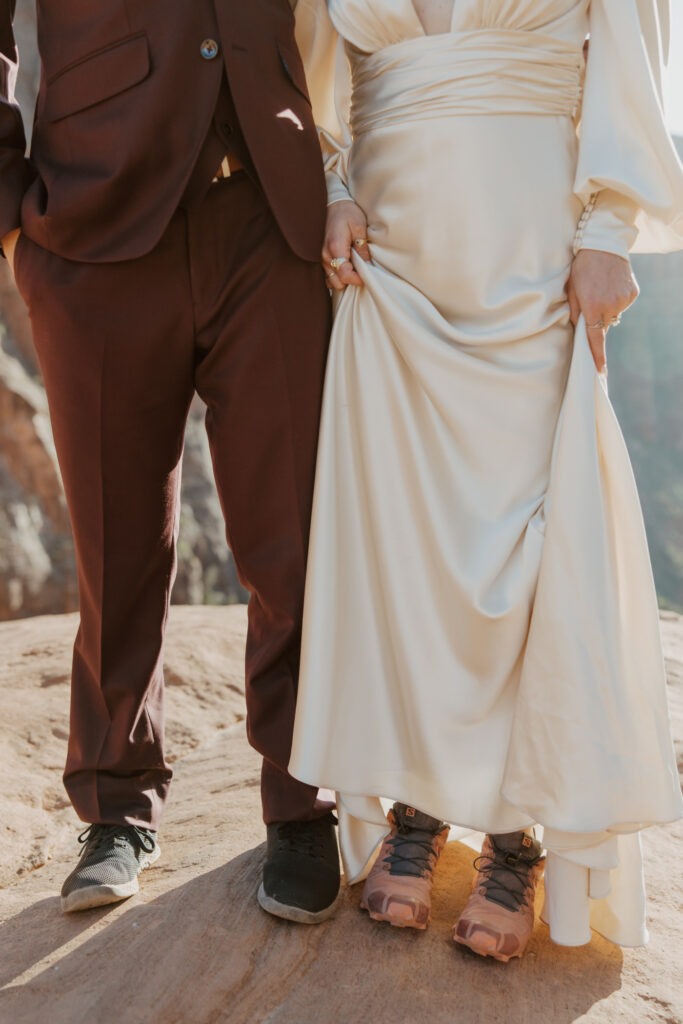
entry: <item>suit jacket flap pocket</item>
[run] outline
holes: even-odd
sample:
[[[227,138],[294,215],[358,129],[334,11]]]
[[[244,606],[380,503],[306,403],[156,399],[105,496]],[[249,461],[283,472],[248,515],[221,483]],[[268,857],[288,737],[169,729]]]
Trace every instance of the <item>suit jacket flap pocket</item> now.
[[[47,120],[54,122],[106,100],[141,82],[150,72],[150,59],[147,37],[142,33],[89,55],[61,70],[47,84],[44,115]]]

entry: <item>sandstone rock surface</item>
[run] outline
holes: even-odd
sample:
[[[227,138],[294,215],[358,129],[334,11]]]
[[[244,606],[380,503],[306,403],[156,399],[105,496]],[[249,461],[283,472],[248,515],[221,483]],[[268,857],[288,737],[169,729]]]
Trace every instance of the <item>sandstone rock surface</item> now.
[[[481,960],[450,944],[450,928],[466,897],[471,874],[471,851],[456,843],[448,844],[436,881],[433,923],[425,934],[408,934],[372,924],[359,910],[359,888],[347,889],[334,919],[314,929],[268,918],[254,902],[264,851],[259,811],[259,761],[245,741],[242,667],[245,609],[173,608],[166,655],[169,705],[168,743],[176,778],[161,838],[162,858],[143,878],[141,895],[123,904],[67,918],[60,914],[57,893],[75,855],[78,825],[62,794],[60,778],[66,739],[70,648],[76,625],[75,616],[55,616],[0,625],[0,673],[2,785],[0,940],[0,1021],[15,1024],[268,1024],[403,1024],[423,1020],[438,1024],[594,1024],[682,1024],[683,980],[680,970],[683,924],[680,866],[683,832],[681,824],[646,832],[645,845],[650,901],[651,945],[643,950],[617,950],[595,935],[588,946],[570,950],[551,944],[545,925],[538,924],[525,959],[504,965]],[[669,613],[662,620],[669,674],[672,717],[679,744],[683,739],[683,620]]]
[[[12,357],[0,347],[0,618],[10,618],[40,613],[47,608],[68,610],[78,607],[73,547],[66,504],[52,439],[44,391],[19,360]],[[2,327],[0,323],[0,346],[2,342]]]

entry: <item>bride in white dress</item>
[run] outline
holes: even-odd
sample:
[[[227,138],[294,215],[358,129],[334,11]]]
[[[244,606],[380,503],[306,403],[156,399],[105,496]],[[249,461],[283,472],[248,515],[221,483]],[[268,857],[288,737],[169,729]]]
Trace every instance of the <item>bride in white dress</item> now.
[[[630,273],[628,252],[683,249],[683,173],[663,120],[659,91],[669,23],[664,0],[416,0],[297,0],[297,31],[326,160],[332,223],[349,225],[341,253],[338,228],[328,236],[328,270],[337,289],[350,282],[337,304],[322,420],[297,719],[290,771],[303,781],[337,790],[342,854],[348,882],[365,879],[388,828],[381,800],[400,802],[452,827],[452,837],[476,830],[498,837],[540,826],[547,855],[544,917],[556,942],[573,945],[589,941],[591,926],[622,946],[647,941],[639,832],[648,825],[673,821],[683,812],[669,728],[656,599],[639,504],[626,450],[601,375],[605,329],[634,296],[612,284]]]

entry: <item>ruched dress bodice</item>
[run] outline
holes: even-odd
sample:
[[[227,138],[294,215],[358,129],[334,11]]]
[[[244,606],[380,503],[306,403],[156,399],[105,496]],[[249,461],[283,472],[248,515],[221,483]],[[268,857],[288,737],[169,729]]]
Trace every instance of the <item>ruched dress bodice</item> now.
[[[638,945],[646,936],[638,832],[645,824],[673,820],[682,810],[668,722],[656,600],[638,499],[625,447],[602,381],[594,370],[583,322],[573,331],[565,291],[574,249],[581,245],[625,255],[629,247],[683,248],[683,175],[661,117],[652,58],[657,0],[455,0],[450,33],[426,36],[411,0],[299,0],[296,16],[327,168],[331,202],[349,196],[366,212],[373,263],[354,261],[364,287],[347,289],[337,306],[324,402],[310,553],[297,721],[290,771],[307,782],[337,789],[344,865],[350,881],[363,877],[384,830],[381,799],[398,799],[464,829],[504,833],[534,823],[543,826],[548,856],[546,916],[556,941],[587,942],[592,924],[615,942]],[[620,59],[643,93],[625,116],[621,105],[631,90]],[[592,45],[586,68],[583,45],[589,31]]]
[[[538,32],[581,47],[586,37],[589,0],[454,0],[450,29],[451,35],[484,30]],[[411,39],[425,37],[425,32],[412,0],[330,0],[328,7],[330,17],[337,30],[350,44],[368,54]]]

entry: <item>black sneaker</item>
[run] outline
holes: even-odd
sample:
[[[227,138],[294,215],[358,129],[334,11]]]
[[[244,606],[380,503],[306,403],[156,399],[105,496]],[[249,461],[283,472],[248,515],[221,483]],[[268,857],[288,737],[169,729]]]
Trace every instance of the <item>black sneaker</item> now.
[[[267,852],[262,884],[258,893],[258,902],[263,909],[276,916],[300,923],[317,924],[328,918],[334,911],[340,887],[340,870],[338,846],[334,827],[337,822],[335,816],[330,813],[323,817],[307,822],[278,822],[267,825]]]
[[[138,875],[140,871],[154,863],[160,855],[160,849],[156,841],[156,833],[150,830],[130,825],[114,825],[92,824],[79,837],[79,842],[84,844],[77,867],[66,879],[61,891],[61,908],[66,913],[87,909],[112,903],[128,898],[139,891]]]

